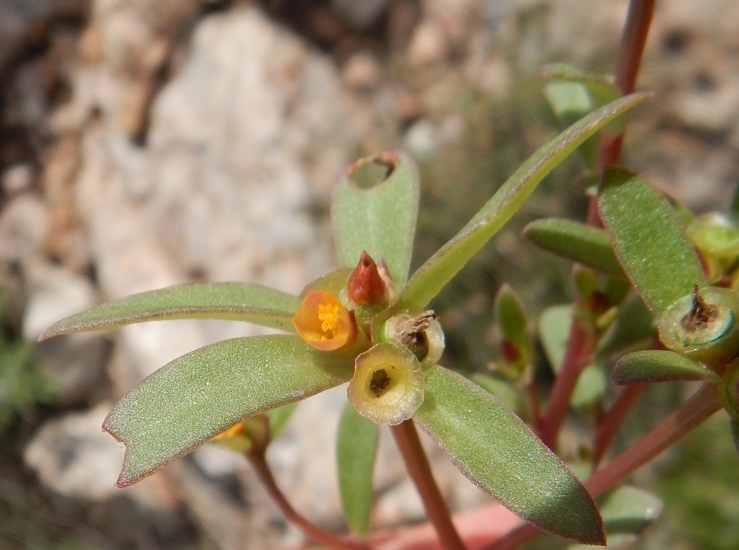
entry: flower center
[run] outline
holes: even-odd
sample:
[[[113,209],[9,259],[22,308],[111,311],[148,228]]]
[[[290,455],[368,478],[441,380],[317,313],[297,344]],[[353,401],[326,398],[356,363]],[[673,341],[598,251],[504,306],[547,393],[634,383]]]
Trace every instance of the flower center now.
[[[333,338],[336,330],[336,326],[338,322],[338,312],[339,308],[338,304],[318,304],[318,317],[321,322],[321,330],[324,334],[320,337],[323,341],[329,338]]]

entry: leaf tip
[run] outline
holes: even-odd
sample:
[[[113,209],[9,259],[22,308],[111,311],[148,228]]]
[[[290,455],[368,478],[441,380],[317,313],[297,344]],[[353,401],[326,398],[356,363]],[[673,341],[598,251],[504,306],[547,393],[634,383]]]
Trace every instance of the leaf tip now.
[[[61,324],[61,322],[57,321],[44,330],[37,338],[37,342],[41,342],[50,338],[68,333]]]

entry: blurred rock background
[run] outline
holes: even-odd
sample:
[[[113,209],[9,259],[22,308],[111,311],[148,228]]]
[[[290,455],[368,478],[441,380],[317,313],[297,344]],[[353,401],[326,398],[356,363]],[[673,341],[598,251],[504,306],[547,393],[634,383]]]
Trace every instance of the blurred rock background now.
[[[242,279],[297,293],[305,283],[335,266],[327,207],[334,178],[347,162],[390,146],[404,146],[420,161],[423,179],[416,266],[454,233],[520,162],[555,132],[556,125],[543,100],[535,70],[546,61],[566,61],[591,70],[610,72],[627,6],[626,0],[21,0],[0,0],[0,438],[0,548],[200,549],[289,548],[301,544],[301,535],[285,524],[240,458],[206,447],[127,490],[113,489],[123,452],[99,427],[113,403],[145,376],[184,352],[226,337],[257,334],[260,329],[231,322],[161,322],[34,343],[40,331],[59,318],[102,301],[181,282]],[[659,4],[639,85],[656,92],[655,99],[635,112],[628,132],[624,163],[698,210],[726,207],[739,174],[739,4],[732,0],[673,0]],[[516,220],[435,305],[449,331],[448,362],[464,369],[484,369],[491,353],[490,308],[497,284],[508,280],[534,314],[546,305],[566,300],[568,267],[534,251],[517,236],[525,220],[550,214],[581,215],[585,204],[574,160],[553,175]],[[345,391],[341,388],[304,402],[269,456],[279,482],[297,508],[328,529],[343,530],[334,475],[333,433]],[[422,519],[422,508],[389,439],[384,439],[377,474],[376,527]],[[442,485],[457,510],[486,500],[430,446]]]

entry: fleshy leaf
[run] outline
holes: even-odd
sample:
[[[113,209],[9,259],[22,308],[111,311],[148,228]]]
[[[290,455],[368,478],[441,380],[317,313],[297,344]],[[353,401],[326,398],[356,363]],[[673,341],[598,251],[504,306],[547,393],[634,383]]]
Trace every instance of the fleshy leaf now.
[[[258,285],[232,282],[221,283],[200,283],[179,285],[136,294],[114,301],[102,304],[67,317],[53,324],[38,339],[43,340],[54,336],[76,332],[100,330],[139,322],[176,319],[214,319],[243,321],[294,332],[291,318],[302,304],[299,298],[276,290]]]
[[[696,285],[703,287],[706,283],[700,262],[675,213],[663,195],[634,173],[621,168],[608,168],[603,178],[598,197],[598,204],[602,220],[611,238],[612,244],[618,258],[625,271],[644,301],[655,316],[660,317],[668,307],[680,298],[691,293]]]
[[[572,318],[572,308],[568,305],[558,305],[549,307],[541,314],[538,325],[540,337],[548,360],[555,373],[558,372],[564,359],[567,342],[569,335]]]
[[[630,548],[640,533],[660,516],[663,508],[663,502],[654,495],[644,490],[628,486],[624,486],[611,491],[598,500],[608,540],[608,548]],[[592,550],[591,546],[577,545],[568,545],[565,550]]]
[[[379,437],[378,425],[359,414],[351,404],[347,403],[341,416],[337,436],[337,460],[339,487],[346,521],[352,533],[362,538],[368,533],[373,491],[373,472]]]
[[[625,276],[613,250],[607,233],[600,229],[569,220],[550,218],[535,221],[527,225],[523,232],[524,236],[543,249],[601,272],[616,276]]]
[[[615,318],[599,342],[596,352],[598,357],[606,358],[617,352],[642,344],[649,339],[655,337],[657,322],[642,300],[637,295],[633,295],[619,307]]]
[[[542,66],[539,70],[539,76],[543,79],[552,82],[566,82],[579,83],[587,86],[591,94],[599,106],[615,100],[620,94],[619,89],[615,86],[613,77],[609,75],[605,75],[589,73],[571,65],[560,63],[553,63]]]
[[[736,449],[739,454],[739,422],[730,417],[730,430],[735,449]]]
[[[603,399],[607,386],[607,377],[602,368],[596,364],[591,364],[584,369],[578,379],[572,393],[571,402],[572,406],[577,409],[584,409]]]
[[[520,342],[528,339],[527,322],[523,307],[517,295],[509,285],[505,284],[498,291],[495,302],[496,319],[506,339],[516,342]]]
[[[521,417],[526,411],[526,407],[523,399],[520,393],[508,382],[496,378],[486,373],[476,373],[471,375],[471,380],[493,395],[498,399],[513,412]]]
[[[650,97],[650,94],[639,93],[627,96],[605,106],[580,120],[539,149],[525,161],[457,235],[444,245],[414,273],[401,295],[402,305],[411,308],[424,308],[440,291],[519,209],[543,178],[587,138],[621,114]]]
[[[621,94],[614,84],[612,77],[608,76],[590,74],[568,65],[558,63],[543,66],[539,72],[541,77],[549,81],[544,88],[546,98],[555,114],[565,126],[569,126],[594,110],[618,98]],[[594,167],[597,157],[598,139],[594,136],[584,142],[578,149],[587,166]],[[616,135],[623,129],[623,120],[619,124],[614,127],[615,123],[610,124],[609,130]]]
[[[539,334],[548,360],[555,374],[560,371],[564,358],[572,320],[572,307],[567,305],[559,305],[547,308],[542,314],[539,320]],[[578,409],[588,407],[603,397],[606,389],[606,377],[599,365],[589,365],[583,371],[577,381],[571,397],[571,404]]]
[[[394,149],[362,159],[350,165],[339,180],[334,191],[331,211],[335,238],[339,260],[343,267],[354,268],[365,250],[376,261],[384,260],[396,285],[401,286],[405,284],[409,272],[419,200],[419,175],[415,162],[407,153]],[[370,187],[357,185],[357,180],[361,172],[373,167],[383,168],[378,182]]]
[[[426,396],[414,419],[432,438],[436,440],[463,474],[484,491],[493,496],[508,509],[542,529],[560,536],[591,544],[605,544],[602,522],[595,503],[579,481],[563,462],[535,437],[522,421],[489,393],[472,382],[449,370],[436,366],[427,371]]]
[[[273,335],[226,340],[201,348],[174,360],[151,375],[118,402],[102,426],[126,447],[123,469],[116,485],[120,487],[132,484],[161,466],[188,452],[246,417],[305,398],[349,380],[354,370],[350,360],[339,355],[315,351],[298,337],[290,335]]]
[[[713,382],[718,382],[719,378],[714,372],[687,358],[673,351],[658,350],[637,351],[626,355],[619,360],[614,368],[612,375],[614,382],[619,385],[641,382],[662,382],[682,380],[703,380]]]

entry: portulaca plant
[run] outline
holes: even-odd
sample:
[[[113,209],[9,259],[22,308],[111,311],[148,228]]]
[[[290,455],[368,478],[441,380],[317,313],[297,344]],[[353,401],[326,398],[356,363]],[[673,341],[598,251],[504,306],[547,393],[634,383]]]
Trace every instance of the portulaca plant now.
[[[444,546],[454,549],[463,545],[436,490],[415,430],[416,425],[436,440],[459,470],[481,489],[540,529],[588,544],[604,544],[603,522],[593,499],[574,474],[512,411],[485,389],[439,363],[444,347],[444,332],[429,303],[501,227],[511,218],[547,173],[602,128],[618,123],[625,112],[648,97],[644,93],[623,97],[593,111],[536,151],[457,234],[414,273],[409,273],[419,198],[419,177],[414,161],[402,151],[390,150],[355,162],[341,175],[333,195],[331,214],[340,268],[308,284],[299,297],[249,283],[202,283],[177,286],[134,295],[72,315],[51,326],[40,338],[164,319],[200,318],[235,320],[278,329],[286,334],[229,339],[190,352],[159,369],[117,403],[104,422],[104,429],[125,446],[124,466],[116,485],[126,487],[212,439],[244,453],[265,471],[264,452],[289,414],[289,405],[346,382],[348,404],[341,422],[339,438],[339,478],[349,526],[360,539],[367,533],[378,424],[390,426]],[[352,540],[307,530],[310,536],[330,545],[362,544]],[[364,172],[380,168],[381,176],[371,185],[358,186]]]

